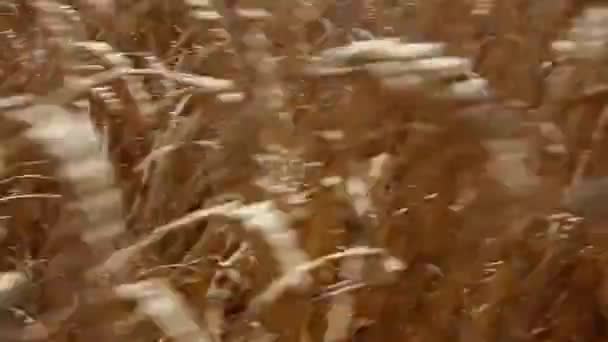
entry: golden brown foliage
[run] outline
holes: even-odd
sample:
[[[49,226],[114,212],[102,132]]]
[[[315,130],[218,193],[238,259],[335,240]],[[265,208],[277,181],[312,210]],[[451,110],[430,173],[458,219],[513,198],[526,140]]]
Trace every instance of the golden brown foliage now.
[[[607,210],[604,203],[608,198],[607,128],[608,8],[595,1],[545,0],[0,0],[0,321],[0,341],[279,341],[283,342],[406,341],[604,341],[608,336]]]

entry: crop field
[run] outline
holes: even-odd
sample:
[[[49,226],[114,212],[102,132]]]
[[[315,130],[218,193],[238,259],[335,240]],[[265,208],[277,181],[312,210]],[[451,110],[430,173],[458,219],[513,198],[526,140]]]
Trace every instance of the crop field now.
[[[0,0],[0,342],[399,342],[581,342],[608,341],[608,5],[605,1],[571,0]]]

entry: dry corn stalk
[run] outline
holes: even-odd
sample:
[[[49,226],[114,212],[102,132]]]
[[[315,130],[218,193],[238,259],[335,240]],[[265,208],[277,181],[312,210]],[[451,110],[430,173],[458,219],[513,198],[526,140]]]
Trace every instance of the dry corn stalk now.
[[[32,126],[23,134],[28,138],[41,144],[47,152],[53,155],[62,161],[60,173],[68,182],[72,184],[78,197],[72,205],[86,214],[89,227],[81,232],[82,239],[94,245],[99,240],[112,240],[125,231],[122,212],[122,193],[114,184],[113,167],[103,152],[96,133],[89,119],[80,113],[72,113],[58,106],[50,105],[36,105],[11,113],[11,118],[18,121],[23,121]]]

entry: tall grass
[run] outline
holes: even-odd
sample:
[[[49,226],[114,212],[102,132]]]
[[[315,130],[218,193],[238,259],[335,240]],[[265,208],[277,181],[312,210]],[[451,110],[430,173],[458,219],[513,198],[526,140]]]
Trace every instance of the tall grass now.
[[[393,341],[605,341],[608,291],[605,267],[608,186],[605,150],[608,110],[605,106],[608,29],[608,8],[592,1],[464,0],[289,0],[1,0],[0,11],[0,341],[277,341],[296,342]]]

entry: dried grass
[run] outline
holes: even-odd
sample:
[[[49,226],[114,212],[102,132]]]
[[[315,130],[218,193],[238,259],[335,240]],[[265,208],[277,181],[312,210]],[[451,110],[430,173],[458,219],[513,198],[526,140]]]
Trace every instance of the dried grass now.
[[[602,341],[607,338],[608,302],[606,211],[608,165],[605,150],[608,113],[604,99],[607,90],[608,9],[594,1],[465,0],[278,0],[0,0],[0,340],[5,341],[276,341],[297,342],[388,341]]]

